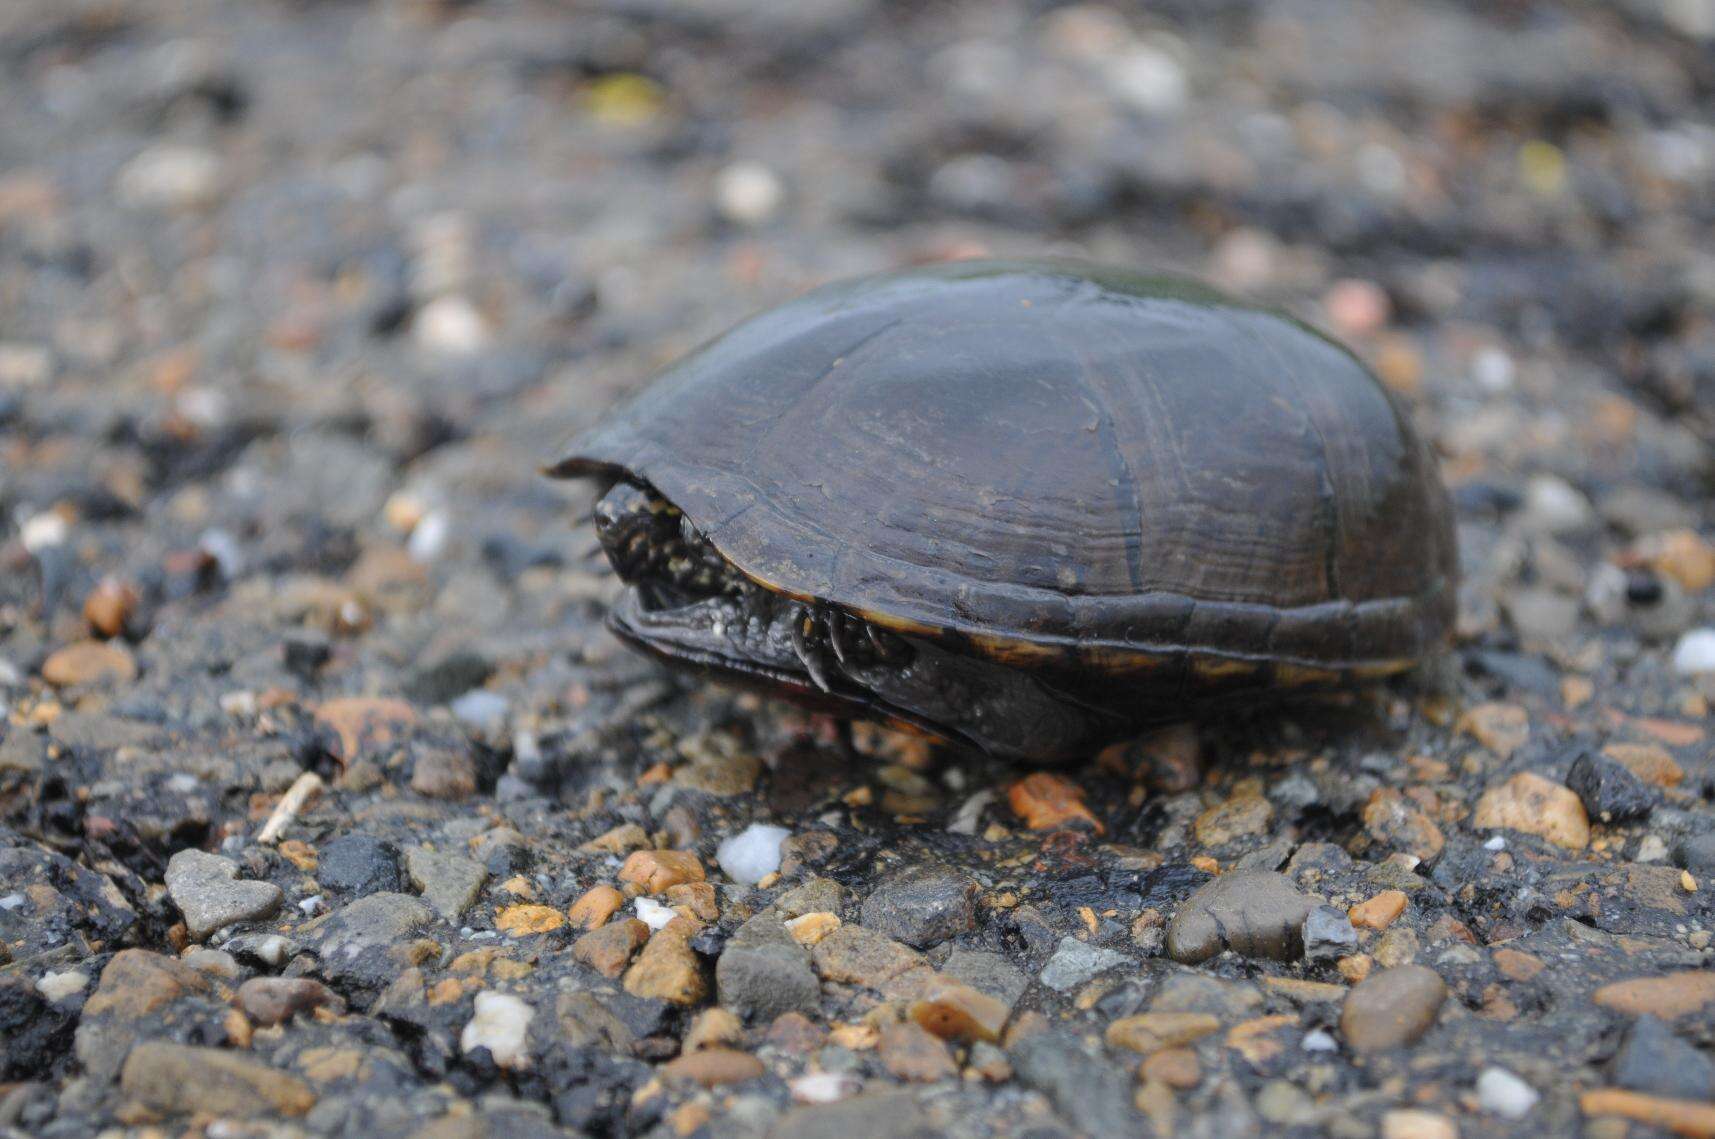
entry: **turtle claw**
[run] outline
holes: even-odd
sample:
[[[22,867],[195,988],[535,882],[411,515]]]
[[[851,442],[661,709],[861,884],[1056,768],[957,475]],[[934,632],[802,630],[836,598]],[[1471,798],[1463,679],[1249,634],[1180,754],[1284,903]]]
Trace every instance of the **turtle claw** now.
[[[833,689],[828,679],[821,651],[822,646],[819,636],[813,644],[809,632],[817,629],[816,619],[813,613],[805,608],[794,618],[790,626],[790,637],[795,654],[812,681],[825,693],[832,693]]]

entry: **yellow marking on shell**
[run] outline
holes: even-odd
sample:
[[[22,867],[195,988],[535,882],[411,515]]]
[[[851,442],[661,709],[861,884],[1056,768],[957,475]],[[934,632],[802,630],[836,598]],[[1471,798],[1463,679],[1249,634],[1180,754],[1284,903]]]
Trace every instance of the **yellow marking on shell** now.
[[[1105,646],[1079,648],[1078,657],[1080,663],[1094,671],[1118,675],[1150,672],[1174,664],[1177,658],[1174,654],[1153,653],[1134,649]]]
[[[1069,654],[1063,647],[974,633],[970,638],[973,647],[985,657],[1002,664],[1026,668],[1037,665],[1064,662]]]
[[[1207,682],[1222,682],[1245,678],[1255,675],[1260,666],[1257,661],[1219,657],[1203,656],[1194,658],[1192,662],[1192,672],[1195,679]]]
[[[1274,667],[1274,682],[1283,687],[1303,687],[1332,686],[1341,683],[1345,675],[1341,670],[1288,663],[1277,663]]]
[[[865,610],[853,610],[855,614],[873,625],[898,633],[931,638],[938,636],[943,631],[923,623],[907,618]]]
[[[1416,666],[1418,662],[1410,657],[1355,665],[1346,670],[1347,676],[1353,681],[1366,682],[1384,679],[1410,670]]]

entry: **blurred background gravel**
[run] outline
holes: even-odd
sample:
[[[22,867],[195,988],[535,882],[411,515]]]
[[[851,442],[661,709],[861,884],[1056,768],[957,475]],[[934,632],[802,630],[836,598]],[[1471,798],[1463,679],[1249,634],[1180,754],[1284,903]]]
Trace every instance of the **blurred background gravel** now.
[[[0,17],[0,1128],[65,1137],[167,1119],[218,1134],[833,1134],[1134,1132],[1361,1136],[1715,1134],[1709,886],[1715,863],[1709,700],[1715,696],[1715,2],[1171,0],[1143,5],[895,2],[7,0]],[[860,737],[874,763],[852,767],[795,712],[680,682],[620,651],[599,625],[612,589],[578,520],[588,495],[536,476],[559,442],[672,358],[754,310],[836,277],[940,258],[1051,252],[1184,270],[1293,311],[1351,341],[1435,439],[1461,515],[1461,642],[1436,684],[1388,691],[1334,717],[1173,731],[1044,781],[891,737]],[[1287,897],[1329,900],[1275,950],[1175,963],[1162,932],[1213,871],[1285,872]],[[307,775],[324,784],[267,844],[256,833]],[[1366,1023],[1424,1017],[1422,1032],[1368,1049]],[[752,822],[779,824],[730,863],[716,849]],[[644,928],[590,918],[616,886]],[[907,1029],[988,1018],[999,1000],[1006,1032]],[[655,931],[639,894],[661,894],[683,924]],[[1374,968],[1400,979],[1354,1004],[1345,992]]]

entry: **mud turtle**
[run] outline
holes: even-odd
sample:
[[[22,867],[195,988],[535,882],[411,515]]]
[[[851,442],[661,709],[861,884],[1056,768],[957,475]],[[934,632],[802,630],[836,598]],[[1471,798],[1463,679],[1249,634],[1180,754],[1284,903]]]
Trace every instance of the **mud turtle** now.
[[[629,406],[575,440],[550,474],[605,480],[595,522],[609,561],[630,587],[610,618],[620,637],[669,661],[760,685],[834,712],[902,721],[999,755],[1040,760],[1083,755],[1148,723],[1255,698],[1380,678],[1407,669],[1446,637],[1453,618],[1456,557],[1448,500],[1429,452],[1377,380],[1343,347],[1294,319],[1239,303],[1196,282],[1068,261],[954,262],[827,286],[747,321],[671,366]]]

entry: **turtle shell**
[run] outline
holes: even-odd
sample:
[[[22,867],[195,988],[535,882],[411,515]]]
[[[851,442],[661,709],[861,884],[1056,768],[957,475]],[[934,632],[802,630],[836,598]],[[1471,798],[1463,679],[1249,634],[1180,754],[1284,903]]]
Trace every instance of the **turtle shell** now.
[[[575,440],[551,474],[627,477],[649,483],[684,512],[739,570],[778,592],[832,604],[915,635],[962,639],[1011,664],[1042,657],[1120,672],[1166,653],[1208,662],[1270,661],[1349,671],[1404,668],[1449,633],[1457,562],[1448,500],[1428,450],[1378,380],[1343,346],[1292,318],[1238,302],[1189,280],[1060,261],[954,262],[824,287],[745,322],[671,366],[628,407]]]

